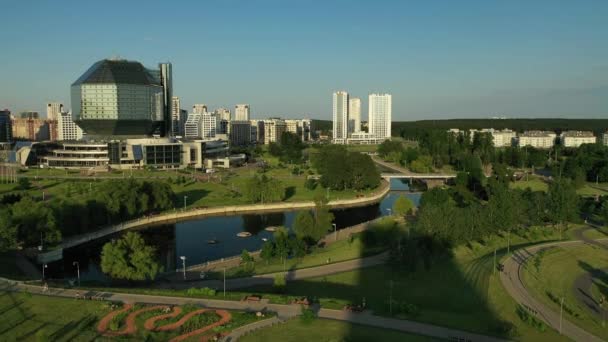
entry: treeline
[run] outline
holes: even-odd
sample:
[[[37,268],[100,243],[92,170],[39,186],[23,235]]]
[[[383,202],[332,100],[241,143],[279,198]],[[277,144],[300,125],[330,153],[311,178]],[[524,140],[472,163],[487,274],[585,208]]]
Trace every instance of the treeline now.
[[[453,119],[449,120],[426,120],[407,122],[393,122],[392,127],[393,136],[400,136],[407,139],[418,140],[422,132],[432,130],[437,130],[444,131],[454,127],[462,130],[487,128],[502,129],[511,129],[518,132],[522,132],[528,130],[545,130],[556,131],[558,134],[566,130],[575,130],[592,131],[598,135],[608,130],[608,119],[503,119]]]
[[[78,196],[58,197],[45,201],[41,201],[27,194],[17,195],[13,194],[5,196],[1,201],[6,202],[0,209],[0,250],[14,249],[20,246],[26,247],[57,243],[64,237],[93,231],[102,226],[141,216],[148,213],[157,212],[173,208],[175,195],[169,184],[162,182],[149,182],[130,179],[128,180],[108,180],[97,184],[94,193],[83,193]]]
[[[561,174],[574,180],[577,187],[582,186],[585,180],[592,182],[608,182],[608,147],[597,144],[585,144],[578,148],[564,151],[565,157],[560,163],[553,172],[554,175],[559,175]]]
[[[592,131],[598,135],[608,130],[608,119],[499,119],[451,119],[447,120],[430,120],[392,122],[392,132],[393,136],[399,136],[411,140],[418,140],[422,131],[433,130],[437,130],[444,131],[453,128],[457,128],[462,130],[487,128],[502,129],[511,129],[518,132],[522,132],[528,130],[548,130],[555,131],[559,133],[566,130],[575,130]],[[316,130],[328,131],[332,129],[332,120],[313,120]]]

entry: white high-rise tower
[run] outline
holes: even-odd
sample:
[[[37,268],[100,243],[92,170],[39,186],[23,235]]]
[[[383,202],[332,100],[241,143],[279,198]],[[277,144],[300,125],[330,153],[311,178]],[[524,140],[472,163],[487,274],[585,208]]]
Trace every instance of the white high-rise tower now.
[[[235,113],[234,120],[237,121],[249,121],[250,119],[250,106],[247,104],[237,104],[235,107]]]
[[[63,111],[63,104],[59,103],[47,103],[47,120],[58,120],[60,115]]]
[[[345,144],[348,137],[348,124],[349,114],[348,109],[349,100],[348,102],[349,97],[348,93],[344,91],[333,92],[333,143]]]
[[[361,98],[350,98],[349,101],[349,132],[357,133],[361,131]]]
[[[207,113],[208,110],[207,105],[203,104],[196,104],[194,105],[193,106],[192,113],[196,114],[200,114]]]
[[[369,94],[369,117],[368,121],[369,129],[369,133],[380,139],[389,139],[391,135],[392,107],[392,96],[389,94]]]

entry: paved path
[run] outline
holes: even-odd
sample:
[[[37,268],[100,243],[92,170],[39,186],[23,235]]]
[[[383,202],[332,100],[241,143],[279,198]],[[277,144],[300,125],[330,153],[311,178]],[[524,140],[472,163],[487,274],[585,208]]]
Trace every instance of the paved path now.
[[[504,263],[504,272],[500,272],[500,280],[507,291],[516,302],[524,304],[537,312],[540,318],[556,330],[560,331],[560,314],[553,311],[531,295],[524,286],[523,279],[523,274],[526,262],[538,252],[544,249],[556,246],[567,247],[585,243],[585,241],[577,240],[579,241],[568,241],[540,244],[516,250]],[[588,341],[590,342],[601,341],[603,340],[570,322],[567,319],[563,319],[561,333],[576,341]]]
[[[68,298],[74,298],[78,295],[96,297],[104,300],[128,303],[138,303],[162,305],[181,305],[192,304],[208,308],[239,311],[271,311],[277,313],[278,319],[282,321],[293,318],[301,314],[302,307],[298,305],[289,305],[262,303],[177,297],[118,293],[93,291],[87,291],[58,288],[50,288],[45,292],[42,286],[28,285],[21,282],[0,278],[0,290],[7,291],[25,291],[34,294]],[[503,341],[496,338],[422,323],[381,317],[366,313],[353,314],[335,310],[320,309],[318,317],[340,320],[358,324],[391,329],[417,334],[446,338],[459,337],[464,339],[457,341]]]
[[[289,281],[325,276],[348,271],[384,264],[388,256],[388,251],[374,256],[340,262],[314,267],[287,271],[286,279]],[[286,274],[283,272],[266,274],[243,278],[226,279],[226,289],[230,290],[255,286],[260,285],[272,285],[276,276]],[[159,284],[160,288],[182,289],[194,287],[210,287],[218,290],[223,289],[223,280],[205,280],[198,281],[163,284]]]
[[[352,323],[405,332],[414,332],[421,335],[429,336],[452,341],[486,341],[490,342],[507,341],[498,338],[437,326],[418,322],[377,316],[369,312],[355,313],[344,311],[324,309],[320,309],[317,315],[321,318],[331,319],[345,321]]]

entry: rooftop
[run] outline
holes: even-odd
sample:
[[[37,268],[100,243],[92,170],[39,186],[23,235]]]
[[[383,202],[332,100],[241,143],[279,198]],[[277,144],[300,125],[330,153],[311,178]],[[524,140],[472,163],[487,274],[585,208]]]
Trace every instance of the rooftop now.
[[[95,63],[80,77],[71,85],[90,84],[128,84],[151,85],[158,85],[158,83],[153,75],[140,63],[135,61],[119,60],[113,60],[105,59]]]

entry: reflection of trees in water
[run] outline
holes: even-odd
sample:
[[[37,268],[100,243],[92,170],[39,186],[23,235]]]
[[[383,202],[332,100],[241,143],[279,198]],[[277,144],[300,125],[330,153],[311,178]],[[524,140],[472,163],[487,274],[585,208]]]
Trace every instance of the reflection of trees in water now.
[[[338,229],[354,225],[377,218],[380,214],[380,204],[378,204],[362,207],[346,209],[338,210],[331,210],[335,217],[334,222],[336,224]]]
[[[254,235],[258,234],[260,232],[265,228],[271,226],[280,226],[284,225],[285,219],[284,213],[268,213],[270,214],[256,215],[242,215],[243,221],[244,230]]]

